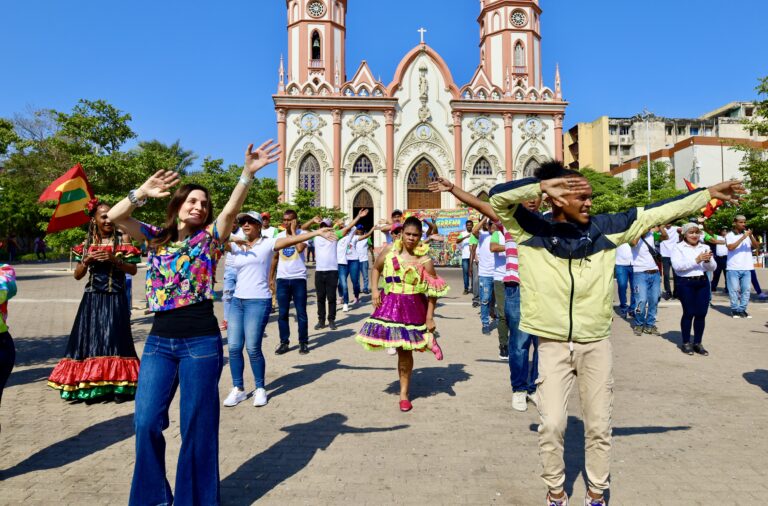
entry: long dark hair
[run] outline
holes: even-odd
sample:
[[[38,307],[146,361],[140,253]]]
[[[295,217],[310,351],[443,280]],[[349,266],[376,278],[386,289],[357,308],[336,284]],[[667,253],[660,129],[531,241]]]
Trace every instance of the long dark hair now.
[[[157,248],[178,240],[178,228],[177,219],[180,208],[186,200],[191,192],[196,190],[200,190],[206,195],[207,205],[207,215],[203,227],[209,225],[213,220],[214,211],[213,206],[208,189],[200,185],[192,183],[188,183],[178,188],[172,197],[167,208],[166,215],[166,220],[158,236],[150,241],[150,247]]]
[[[91,219],[89,222],[88,232],[83,247],[83,256],[87,255],[91,244],[95,242],[100,245],[102,238],[95,220],[95,215],[100,207],[104,207],[111,208],[111,205],[99,200],[94,199],[88,203],[87,212]],[[113,225],[113,231],[112,235],[113,243],[113,253],[120,243],[121,238],[116,226]]]

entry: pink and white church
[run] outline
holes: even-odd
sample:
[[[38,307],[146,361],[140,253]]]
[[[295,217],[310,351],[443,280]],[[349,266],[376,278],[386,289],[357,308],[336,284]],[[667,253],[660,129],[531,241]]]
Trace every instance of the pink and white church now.
[[[562,129],[565,107],[558,69],[552,89],[544,84],[541,62],[540,0],[480,0],[478,17],[480,41],[479,64],[469,84],[456,84],[444,59],[423,40],[402,58],[390,83],[377,81],[365,60],[361,62],[348,80],[345,53],[347,8],[355,3],[347,0],[287,0],[288,58],[280,61],[278,92],[273,96],[277,116],[278,138],[284,149],[278,165],[278,185],[287,201],[301,187],[315,192],[317,205],[338,208],[351,215],[362,207],[371,209],[376,220],[389,215],[393,209],[431,209],[457,206],[451,194],[432,194],[425,188],[430,179],[441,175],[471,193],[481,195],[497,183],[529,175],[544,159],[562,159]],[[424,0],[440,4],[442,0]]]

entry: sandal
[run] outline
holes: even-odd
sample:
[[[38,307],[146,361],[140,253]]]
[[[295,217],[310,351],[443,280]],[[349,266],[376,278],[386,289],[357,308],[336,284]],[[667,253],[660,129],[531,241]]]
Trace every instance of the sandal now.
[[[408,400],[400,400],[399,403],[400,410],[403,412],[407,412],[411,410],[413,407],[410,401]]]
[[[435,356],[438,361],[440,361],[444,358],[442,350],[438,343],[436,338],[433,334],[429,334],[429,342],[428,344],[430,349]]]

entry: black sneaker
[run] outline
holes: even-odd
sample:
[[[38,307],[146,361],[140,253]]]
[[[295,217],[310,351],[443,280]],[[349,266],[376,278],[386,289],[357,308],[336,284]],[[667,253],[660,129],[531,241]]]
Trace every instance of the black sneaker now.
[[[709,354],[707,350],[700,344],[697,344],[693,345],[692,350],[697,353],[704,356],[708,356]]]
[[[752,319],[752,316],[747,313],[746,311],[742,311],[741,314],[740,312],[741,318],[750,319]]]
[[[316,330],[320,330],[325,328],[326,326],[325,322],[321,321],[314,326],[315,331]]]
[[[504,360],[508,360],[509,356],[508,355],[508,346],[506,345],[500,345],[499,348],[499,359]]]
[[[694,348],[692,344],[690,343],[683,343],[681,347],[682,352],[688,355],[693,355],[694,353]]]
[[[329,328],[334,331],[337,330],[337,326],[335,322],[336,321],[330,321],[329,324]]]
[[[738,319],[742,318],[742,313],[737,311],[732,311],[731,314],[733,319]]]
[[[299,348],[299,354],[305,355],[309,353],[308,343],[300,343]]]
[[[277,355],[281,355],[286,353],[290,350],[289,345],[289,343],[285,342],[281,342],[279,346],[276,348],[275,353]]]

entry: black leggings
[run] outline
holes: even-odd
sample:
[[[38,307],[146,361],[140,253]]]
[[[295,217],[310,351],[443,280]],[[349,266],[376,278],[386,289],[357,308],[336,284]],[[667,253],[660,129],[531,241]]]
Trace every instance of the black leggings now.
[[[2,400],[2,395],[4,387],[10,375],[15,363],[15,348],[13,340],[10,334],[7,331],[0,334],[0,403]]]
[[[691,328],[693,325],[693,331],[694,335],[693,340],[694,344],[701,344],[705,327],[705,318],[708,311],[710,292],[710,285],[706,276],[703,275],[692,278],[676,277],[675,282],[675,287],[683,308],[683,315],[681,319],[681,328],[682,340],[683,344],[691,342]]]

